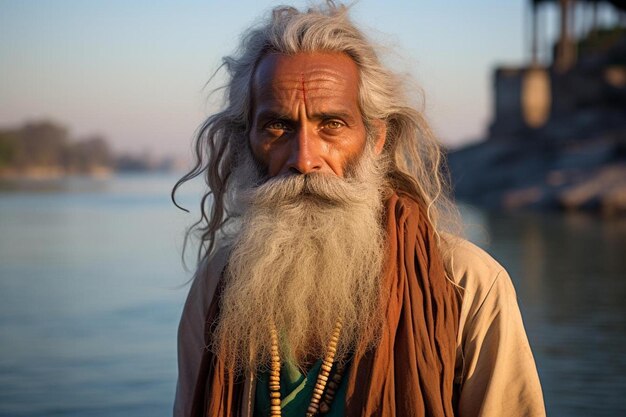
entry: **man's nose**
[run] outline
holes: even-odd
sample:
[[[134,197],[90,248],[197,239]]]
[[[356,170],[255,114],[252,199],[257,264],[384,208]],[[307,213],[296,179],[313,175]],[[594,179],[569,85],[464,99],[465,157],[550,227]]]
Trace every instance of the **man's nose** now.
[[[294,136],[292,139],[290,153],[287,163],[288,170],[293,173],[304,174],[308,174],[322,170],[323,165],[322,152],[322,141],[315,132],[310,130],[305,127],[302,127],[294,132]]]

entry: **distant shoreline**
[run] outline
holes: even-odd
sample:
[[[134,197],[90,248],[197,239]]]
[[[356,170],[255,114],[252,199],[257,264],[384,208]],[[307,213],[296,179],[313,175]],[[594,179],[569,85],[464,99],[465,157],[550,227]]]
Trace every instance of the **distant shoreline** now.
[[[175,169],[164,169],[160,168],[148,169],[116,169],[109,167],[90,167],[88,170],[80,171],[67,170],[61,167],[35,167],[23,169],[0,169],[0,181],[20,181],[43,182],[61,180],[71,178],[82,178],[105,179],[122,174],[144,174],[163,173],[174,174],[183,173],[185,170]]]
[[[76,171],[68,170],[63,167],[52,166],[48,167],[30,167],[21,169],[7,168],[0,170],[0,180],[7,181],[48,181],[77,176],[95,178],[107,178],[115,174],[115,170],[109,167],[101,166],[94,166],[82,171]]]
[[[176,170],[151,169],[147,170],[124,170],[106,169],[92,170],[88,172],[69,172],[57,169],[34,169],[18,171],[9,171],[5,169],[0,171],[0,192],[47,192],[97,190],[117,177],[130,176],[145,176],[162,175],[181,176],[184,171]]]

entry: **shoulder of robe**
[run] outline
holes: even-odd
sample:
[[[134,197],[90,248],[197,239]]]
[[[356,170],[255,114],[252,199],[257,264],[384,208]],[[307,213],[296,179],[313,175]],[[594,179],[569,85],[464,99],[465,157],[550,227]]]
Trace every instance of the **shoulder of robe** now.
[[[231,246],[222,246],[215,250],[215,252],[207,259],[205,259],[199,263],[198,267],[194,275],[194,281],[199,280],[208,281],[219,280],[222,272],[227,262],[231,250]]]
[[[179,373],[174,408],[174,416],[188,416],[192,407],[193,395],[204,352],[206,351],[205,328],[206,315],[221,276],[222,271],[226,264],[230,251],[229,247],[221,247],[209,259],[201,261],[196,269],[182,313],[178,329],[178,363]]]
[[[447,234],[442,234],[442,252],[447,271],[451,274],[450,278],[459,288],[462,300],[462,307],[461,316],[462,322],[469,314],[470,318],[473,312],[477,312],[487,296],[491,294],[496,297],[500,296],[492,290],[497,280],[510,280],[506,271],[497,261],[486,252],[474,244],[462,238]]]
[[[216,250],[210,258],[202,260],[199,264],[194,275],[189,292],[187,303],[200,306],[204,312],[210,303],[221,276],[223,270],[227,263],[231,248],[230,246],[223,246]]]

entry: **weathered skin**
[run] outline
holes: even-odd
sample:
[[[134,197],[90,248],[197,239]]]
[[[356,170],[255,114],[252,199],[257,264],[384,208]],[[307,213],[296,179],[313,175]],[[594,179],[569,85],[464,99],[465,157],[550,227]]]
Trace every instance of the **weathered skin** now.
[[[351,58],[341,53],[303,53],[295,55],[271,54],[261,60],[255,72],[252,89],[253,97],[252,124],[250,134],[250,143],[253,154],[265,169],[270,177],[292,173],[306,174],[316,172],[344,176],[347,167],[362,154],[366,143],[366,130],[360,110],[358,97],[359,75],[357,66]],[[377,155],[381,152],[385,139],[384,129],[380,129],[373,148]]]

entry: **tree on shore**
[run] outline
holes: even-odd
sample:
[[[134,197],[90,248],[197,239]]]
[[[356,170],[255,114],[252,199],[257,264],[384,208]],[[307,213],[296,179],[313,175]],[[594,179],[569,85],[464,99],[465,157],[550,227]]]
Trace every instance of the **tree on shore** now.
[[[41,170],[66,174],[88,174],[100,170],[110,170],[113,166],[113,157],[107,141],[102,136],[92,136],[76,141],[71,139],[67,128],[57,123],[51,121],[28,122],[20,127],[12,129],[0,129],[0,173],[5,172],[20,174],[26,174],[34,170]]]

